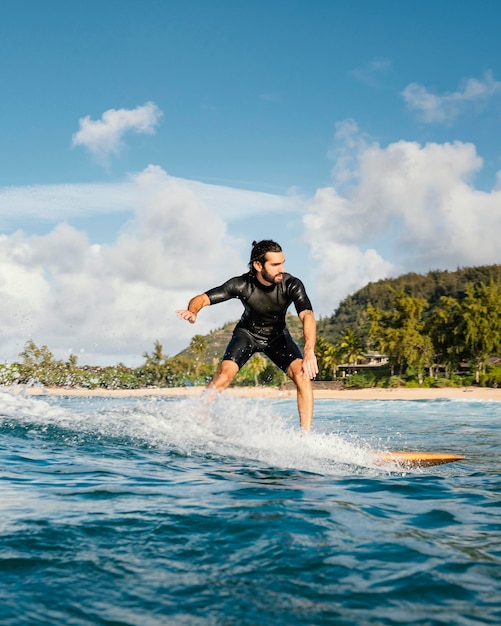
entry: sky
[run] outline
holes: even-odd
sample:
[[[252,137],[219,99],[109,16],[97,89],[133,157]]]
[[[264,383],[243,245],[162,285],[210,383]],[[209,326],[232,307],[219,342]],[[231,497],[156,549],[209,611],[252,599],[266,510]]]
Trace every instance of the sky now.
[[[158,340],[171,357],[187,346],[194,333],[204,334],[238,318],[242,305],[234,301],[203,309],[194,327],[176,318],[175,309],[186,308],[189,298],[246,271],[252,241],[271,238],[283,245],[287,271],[303,279],[318,319],[333,314],[341,300],[371,281],[407,273],[500,263],[501,201],[501,3],[497,0],[350,0],[33,0],[3,0],[0,12],[0,363],[16,361],[29,338],[66,360],[73,353],[81,364],[137,366]]]

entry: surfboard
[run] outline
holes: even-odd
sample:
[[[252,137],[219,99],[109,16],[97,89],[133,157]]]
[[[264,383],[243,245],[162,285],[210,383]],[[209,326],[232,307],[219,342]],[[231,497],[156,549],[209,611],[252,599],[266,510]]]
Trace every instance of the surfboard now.
[[[402,451],[392,451],[388,452],[377,452],[376,455],[380,463],[393,463],[408,467],[425,467],[439,465],[465,459],[464,455],[445,453],[408,452]]]

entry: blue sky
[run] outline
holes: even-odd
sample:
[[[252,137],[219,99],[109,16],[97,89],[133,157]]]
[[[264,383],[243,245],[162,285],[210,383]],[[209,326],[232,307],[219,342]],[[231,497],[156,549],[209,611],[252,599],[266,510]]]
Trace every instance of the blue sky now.
[[[497,238],[501,228],[501,59],[499,48],[500,3],[496,0],[389,1],[265,0],[242,1],[94,0],[3,1],[0,11],[0,283],[1,359],[14,360],[28,338],[47,345],[62,359],[73,351],[83,363],[139,363],[157,338],[171,355],[186,345],[194,332],[207,332],[238,316],[239,304],[229,303],[203,311],[195,328],[178,321],[173,312],[193,295],[245,270],[252,239],[272,237],[283,244],[288,270],[304,279],[318,315],[331,315],[340,300],[369,281],[401,273],[500,262]]]

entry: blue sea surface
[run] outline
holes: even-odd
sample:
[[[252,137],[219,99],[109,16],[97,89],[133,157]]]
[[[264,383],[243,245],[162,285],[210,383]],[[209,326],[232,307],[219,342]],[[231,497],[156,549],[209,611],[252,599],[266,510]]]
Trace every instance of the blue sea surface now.
[[[0,624],[5,625],[263,625],[446,625],[501,624],[501,403],[465,400],[405,401],[317,401],[313,433],[304,436],[299,432],[294,399],[267,401],[222,397],[209,404],[202,398],[141,399],[28,397],[0,391]],[[415,450],[466,454],[466,460],[421,470],[378,463],[374,450]]]

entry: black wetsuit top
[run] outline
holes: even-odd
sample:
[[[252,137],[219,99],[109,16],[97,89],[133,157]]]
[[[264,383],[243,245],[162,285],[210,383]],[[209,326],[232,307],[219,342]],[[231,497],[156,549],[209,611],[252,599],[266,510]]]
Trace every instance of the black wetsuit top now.
[[[233,360],[241,367],[254,352],[261,351],[268,355],[282,370],[286,371],[291,362],[297,358],[302,358],[301,352],[290,336],[285,321],[287,309],[293,302],[298,315],[305,310],[313,310],[302,281],[285,272],[281,282],[270,286],[262,285],[250,272],[241,276],[232,278],[220,286],[207,291],[211,305],[235,298],[240,299],[244,307],[244,312],[234,331],[233,337],[222,359]]]

